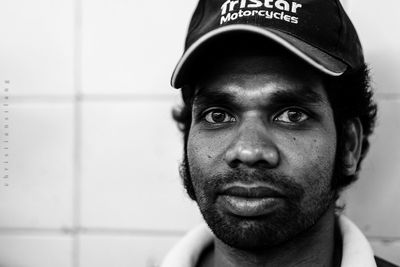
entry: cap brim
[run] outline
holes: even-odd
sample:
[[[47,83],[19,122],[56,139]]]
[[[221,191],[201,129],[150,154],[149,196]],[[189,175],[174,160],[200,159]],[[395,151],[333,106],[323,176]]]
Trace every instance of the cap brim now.
[[[177,64],[171,78],[171,85],[175,88],[181,88],[183,84],[183,70],[187,67],[189,60],[202,45],[215,37],[225,33],[243,31],[261,35],[279,44],[286,48],[317,69],[331,76],[340,76],[346,71],[347,65],[343,62],[335,58],[323,51],[289,34],[274,29],[257,27],[258,26],[235,24],[237,25],[229,25],[211,31],[204,35],[192,44],[185,52]]]

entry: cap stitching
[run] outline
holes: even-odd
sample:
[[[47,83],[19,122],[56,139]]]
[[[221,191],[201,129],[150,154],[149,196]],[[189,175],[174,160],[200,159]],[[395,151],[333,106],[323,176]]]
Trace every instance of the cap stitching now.
[[[298,35],[288,31],[278,28],[271,26],[266,27],[268,28],[282,32],[283,32],[296,38],[318,49],[332,57],[339,60],[343,62],[343,59],[335,55],[332,55],[332,53],[319,45],[312,43],[311,43],[307,40],[306,40],[302,37]]]

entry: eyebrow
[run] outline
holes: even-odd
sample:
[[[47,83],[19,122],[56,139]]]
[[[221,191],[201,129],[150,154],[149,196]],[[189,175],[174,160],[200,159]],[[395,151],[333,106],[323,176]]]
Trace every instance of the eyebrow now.
[[[269,95],[265,103],[266,107],[272,108],[289,105],[319,105],[327,103],[320,94],[312,90],[311,88],[305,86],[294,90],[281,90],[273,92]],[[238,97],[228,92],[223,92],[216,90],[209,89],[205,90],[199,90],[195,95],[192,102],[199,106],[210,105],[224,105],[232,107],[240,107],[240,101]]]
[[[303,87],[297,90],[282,90],[271,93],[268,102],[274,105],[277,104],[283,105],[286,104],[305,104],[314,105],[326,103],[326,102],[320,94],[307,87]]]
[[[236,96],[227,92],[223,92],[215,90],[199,90],[193,99],[193,104],[196,103],[196,105],[200,106],[207,105],[224,105],[235,106],[239,106],[238,99]]]

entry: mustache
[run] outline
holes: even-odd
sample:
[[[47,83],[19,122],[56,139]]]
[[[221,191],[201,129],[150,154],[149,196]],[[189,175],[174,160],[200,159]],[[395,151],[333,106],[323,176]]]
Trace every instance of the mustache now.
[[[264,170],[256,169],[258,170],[247,171],[240,169],[236,169],[236,170],[223,173],[218,173],[210,177],[205,181],[204,186],[205,191],[210,192],[216,192],[217,194],[222,191],[222,188],[228,184],[232,184],[238,182],[245,184],[258,183],[266,184],[266,185],[277,189],[286,197],[293,200],[300,200],[305,193],[303,187],[294,181],[296,180],[291,177],[286,175],[274,173],[268,170]]]

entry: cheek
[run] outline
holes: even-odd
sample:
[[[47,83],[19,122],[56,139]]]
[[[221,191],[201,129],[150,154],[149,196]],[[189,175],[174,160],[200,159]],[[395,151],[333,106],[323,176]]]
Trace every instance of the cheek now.
[[[281,148],[283,156],[282,159],[284,164],[291,166],[289,169],[293,177],[298,177],[300,173],[301,175],[302,182],[308,183],[314,183],[314,180],[322,181],[331,179],[335,162],[336,148],[336,134],[317,134],[313,135],[308,135],[301,138],[293,138],[289,141],[283,142],[285,146]]]
[[[189,134],[187,148],[188,159],[189,163],[193,168],[210,169],[215,169],[217,163],[221,158],[223,154],[224,148],[228,144],[228,139],[226,135],[222,135],[213,133],[206,133],[198,131],[194,128]]]
[[[205,138],[204,134],[200,134],[195,129],[190,132],[188,139],[187,148],[187,154],[190,172],[192,173],[192,178],[196,180],[202,179],[208,175],[207,170],[213,169],[212,165],[214,164],[217,152],[216,145],[216,138]],[[195,183],[199,181],[193,181]]]
[[[286,169],[291,177],[296,180],[295,182],[303,188],[305,193],[301,201],[299,204],[304,212],[316,210],[323,203],[330,203],[334,193],[332,190],[332,180],[335,163],[336,145],[336,136],[331,136],[329,137],[316,135],[312,138],[297,138],[291,142],[286,142],[287,146],[285,148],[288,156],[285,163],[287,167]]]

